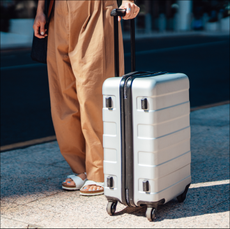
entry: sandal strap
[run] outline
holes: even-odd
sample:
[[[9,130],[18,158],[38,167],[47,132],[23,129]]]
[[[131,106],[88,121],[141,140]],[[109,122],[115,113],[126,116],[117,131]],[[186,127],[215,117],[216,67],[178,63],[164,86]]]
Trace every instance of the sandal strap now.
[[[72,175],[68,175],[67,178],[71,178],[71,176],[74,176],[79,174],[74,174]]]
[[[75,184],[75,185],[77,188],[81,188],[82,186],[85,182],[85,180],[83,180],[78,176],[74,175],[70,175],[66,177],[69,178],[73,180]]]
[[[73,175],[68,175],[67,178],[71,178],[72,179],[71,177],[73,176],[77,176],[81,174],[71,174]],[[87,173],[85,172],[84,173],[87,177]]]
[[[88,185],[93,185],[100,186],[104,188],[104,182],[96,182],[91,180],[87,180],[84,185],[83,187],[87,186]]]

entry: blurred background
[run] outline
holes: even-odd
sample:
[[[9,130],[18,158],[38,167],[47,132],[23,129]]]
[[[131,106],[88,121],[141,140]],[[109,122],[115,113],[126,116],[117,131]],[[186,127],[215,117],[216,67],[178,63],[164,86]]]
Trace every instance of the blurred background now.
[[[183,31],[191,32],[192,31],[210,31],[214,32],[229,31],[230,25],[229,26],[230,5],[229,0],[136,0],[136,4],[140,6],[141,10],[136,22],[136,28],[137,34],[146,35],[150,36],[157,33],[175,33]],[[0,0],[1,16],[1,48],[22,47],[30,47],[32,40],[32,30],[33,20],[35,16],[37,4],[38,0]],[[127,33],[129,27],[127,21],[123,21],[123,29],[124,33]],[[118,0],[119,4],[122,0]]]
[[[137,70],[184,72],[190,77],[190,93],[191,107],[205,106],[211,104],[229,101],[229,58],[230,4],[229,0],[136,0],[136,4],[140,6],[141,10],[135,22],[136,28],[136,48]],[[46,65],[40,64],[31,60],[30,55],[33,33],[32,28],[37,6],[37,0],[0,0],[1,32],[1,151],[21,146],[19,143],[27,142],[27,145],[56,139],[51,119]],[[122,21],[124,39],[126,72],[130,71],[129,21]]]

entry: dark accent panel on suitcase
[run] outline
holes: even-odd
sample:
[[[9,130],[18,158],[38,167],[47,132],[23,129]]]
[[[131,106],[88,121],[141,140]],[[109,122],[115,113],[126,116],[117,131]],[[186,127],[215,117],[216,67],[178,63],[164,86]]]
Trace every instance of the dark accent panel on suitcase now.
[[[121,190],[122,196],[122,202],[124,205],[131,206],[135,207],[134,198],[134,186],[133,173],[134,175],[133,166],[133,119],[132,114],[133,110],[132,99],[132,83],[135,78],[150,77],[161,75],[168,72],[159,72],[155,73],[151,72],[141,72],[135,71],[137,72],[132,72],[123,76],[120,85],[120,94],[121,128],[121,156],[122,172],[121,170],[122,178]]]
[[[133,143],[132,131],[133,133],[132,126],[132,96],[130,95],[131,91],[132,90],[127,90],[127,84],[132,76],[132,74],[127,74],[122,80],[120,86],[121,120],[121,130],[122,136],[121,140],[122,144],[122,183],[123,188],[122,189],[122,197],[123,197],[122,201],[126,200],[125,201],[126,205],[131,206],[135,206],[134,202],[133,193],[134,189],[133,188]]]
[[[127,147],[129,147],[131,142],[127,142],[126,137],[128,134],[132,135],[132,131],[130,134],[129,128],[127,128],[125,124],[126,124],[127,117],[125,117],[126,112],[125,109],[127,102],[125,102],[124,98],[126,83],[127,79],[132,76],[135,72],[134,73],[130,73],[126,75],[124,75],[121,81],[120,86],[120,104],[121,132],[121,166],[122,170],[121,172],[122,176],[121,181],[121,194],[122,203],[127,206],[130,206],[130,203],[132,203],[132,201],[130,201],[130,195],[129,191],[132,186],[132,193],[133,191],[133,172],[131,175],[131,180],[129,181],[129,185],[127,185],[127,164],[132,164],[133,167],[133,161],[132,154],[130,158],[128,158],[126,153],[127,151]],[[133,147],[133,144],[131,144],[131,147]],[[129,149],[131,150],[133,153],[133,149]],[[129,132],[127,134],[126,130],[127,131]]]

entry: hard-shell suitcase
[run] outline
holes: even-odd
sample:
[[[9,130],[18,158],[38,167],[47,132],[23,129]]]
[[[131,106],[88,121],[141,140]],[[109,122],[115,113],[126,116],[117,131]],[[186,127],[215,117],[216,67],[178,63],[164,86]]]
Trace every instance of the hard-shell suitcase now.
[[[108,200],[107,210],[108,214],[114,215],[118,201],[125,205],[134,207],[143,205],[147,205],[146,217],[151,221],[154,219],[156,210],[159,204],[164,204],[176,197],[179,202],[183,202],[191,182],[191,176],[190,167],[191,163],[190,140],[190,114],[189,91],[189,81],[187,76],[182,73],[154,72],[139,72],[135,71],[135,51],[134,42],[135,38],[134,21],[131,19],[131,40],[132,72],[121,77],[108,78],[103,85],[103,124],[104,170],[105,184],[104,191],[105,195]],[[119,72],[118,45],[118,28],[117,16],[124,16],[125,12],[122,10],[114,9],[111,14],[114,18],[115,56],[115,75],[117,76]]]

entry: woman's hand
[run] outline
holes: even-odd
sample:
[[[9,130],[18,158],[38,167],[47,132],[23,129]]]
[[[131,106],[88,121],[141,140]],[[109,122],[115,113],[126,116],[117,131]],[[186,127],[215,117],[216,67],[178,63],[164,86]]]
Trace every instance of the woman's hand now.
[[[140,9],[134,2],[127,0],[123,0],[122,3],[122,5],[118,8],[122,9],[126,9],[126,15],[123,17],[121,17],[125,20],[127,20],[135,18],[138,14],[140,10]],[[119,22],[121,19],[120,15],[118,18]]]
[[[41,12],[37,14],[35,18],[34,25],[33,24],[34,33],[35,37],[39,38],[42,39],[40,38],[44,38],[48,35],[44,33],[46,32],[45,26],[46,22],[46,17],[44,13],[42,12]]]

